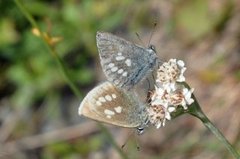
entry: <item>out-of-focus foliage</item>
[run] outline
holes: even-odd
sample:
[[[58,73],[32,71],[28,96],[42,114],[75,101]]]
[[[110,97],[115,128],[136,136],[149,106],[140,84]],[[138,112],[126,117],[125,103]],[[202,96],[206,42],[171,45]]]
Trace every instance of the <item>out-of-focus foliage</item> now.
[[[175,5],[178,5],[178,9],[177,7],[175,16],[176,28],[180,31],[186,36],[182,37],[190,41],[198,39],[211,32],[215,32],[220,27],[224,24],[231,11],[232,7],[232,3],[230,2],[225,2],[224,1],[222,5],[215,7],[219,7],[218,9],[210,8],[209,3],[211,3],[207,0],[196,0],[192,1],[180,1]]]

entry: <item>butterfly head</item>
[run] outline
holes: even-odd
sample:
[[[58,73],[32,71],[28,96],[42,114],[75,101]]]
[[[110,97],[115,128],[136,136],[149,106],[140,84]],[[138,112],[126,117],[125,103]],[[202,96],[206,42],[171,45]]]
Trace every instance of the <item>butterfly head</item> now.
[[[160,65],[161,66],[163,62],[163,61],[160,60],[157,56],[156,47],[154,45],[150,44],[148,47],[148,50],[151,50],[149,52],[153,53],[150,55],[154,58],[151,59],[153,59],[152,63],[151,67],[152,65],[152,67],[157,66],[158,69]]]

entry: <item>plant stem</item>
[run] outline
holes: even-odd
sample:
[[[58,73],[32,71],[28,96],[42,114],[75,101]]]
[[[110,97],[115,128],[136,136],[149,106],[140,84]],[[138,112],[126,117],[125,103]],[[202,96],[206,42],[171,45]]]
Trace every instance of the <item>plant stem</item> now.
[[[55,49],[47,42],[46,38],[45,38],[43,33],[34,19],[31,15],[22,4],[19,0],[15,0],[16,5],[17,5],[20,10],[31,24],[32,26],[33,27],[39,30],[41,39],[44,43],[48,50],[54,57],[55,58],[58,65],[60,69],[60,70],[65,78],[68,84],[73,91],[76,96],[80,98],[83,96],[81,94],[74,83],[71,79],[69,73],[64,65],[64,64],[61,59],[58,55]]]
[[[20,10],[31,24],[32,26],[33,27],[39,30],[41,37],[42,40],[48,49],[55,59],[62,73],[65,78],[67,83],[73,91],[75,95],[79,98],[83,97],[82,96],[78,89],[76,85],[71,78],[70,74],[69,73],[64,64],[64,63],[58,55],[56,51],[53,46],[50,45],[44,36],[43,32],[42,32],[34,19],[31,14],[30,14],[19,0],[15,0],[16,5],[17,5]],[[113,146],[123,159],[127,159],[128,158],[117,144],[110,133],[109,132],[105,127],[105,126],[98,122],[98,126],[102,129],[103,133],[106,135]]]
[[[193,94],[194,102],[190,107],[189,105],[189,109],[188,113],[201,120],[204,125],[221,141],[228,150],[234,157],[236,159],[240,159],[240,155],[239,154],[229,142],[225,137],[220,131],[220,130],[215,127],[215,126],[208,118],[203,112],[201,109],[201,108],[194,95]]]

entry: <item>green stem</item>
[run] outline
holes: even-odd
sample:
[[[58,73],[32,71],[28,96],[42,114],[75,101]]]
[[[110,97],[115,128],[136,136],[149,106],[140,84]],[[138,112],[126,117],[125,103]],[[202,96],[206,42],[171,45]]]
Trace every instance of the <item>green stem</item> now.
[[[229,142],[225,137],[214,125],[203,112],[201,109],[201,108],[194,95],[193,96],[195,102],[189,107],[189,111],[188,113],[201,120],[204,125],[221,141],[228,150],[235,158],[236,159],[240,159],[240,155],[239,154]]]
[[[67,82],[67,83],[73,91],[76,96],[80,98],[82,97],[81,94],[77,88],[76,84],[73,81],[70,77],[71,77],[64,64],[64,63],[58,55],[56,51],[48,42],[44,36],[43,32],[42,32],[34,19],[19,0],[15,0],[16,5],[17,5],[20,10],[28,20],[34,28],[38,29],[40,33],[41,37],[42,40],[48,49],[48,50],[54,57],[61,71]],[[107,136],[109,140],[116,150],[120,155],[123,159],[127,159],[127,157],[122,150],[117,144],[110,133],[109,132],[101,123],[98,123],[99,127],[103,130],[103,133]]]
[[[24,15],[34,28],[38,29],[40,33],[41,39],[44,43],[46,47],[47,47],[49,52],[53,55],[56,60],[57,63],[62,73],[65,78],[65,79],[70,87],[73,91],[77,97],[82,97],[80,92],[78,90],[76,86],[72,80],[71,79],[69,73],[64,65],[64,64],[61,59],[58,55],[54,48],[49,44],[44,36],[43,32],[41,30],[38,26],[36,22],[33,17],[29,13],[19,0],[15,0],[15,2],[18,7]]]

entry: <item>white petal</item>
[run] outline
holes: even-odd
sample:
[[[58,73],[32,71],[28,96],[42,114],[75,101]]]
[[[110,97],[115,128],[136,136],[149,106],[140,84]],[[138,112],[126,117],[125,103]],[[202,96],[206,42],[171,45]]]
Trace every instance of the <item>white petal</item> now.
[[[163,104],[163,100],[157,99],[156,99],[150,103],[153,105],[162,105]]]
[[[170,113],[166,112],[165,117],[166,119],[171,120],[171,118]]]
[[[169,107],[168,110],[170,113],[175,111],[177,109],[174,107]]]
[[[194,102],[194,99],[191,98],[187,100],[187,104],[190,105]]]
[[[185,81],[185,77],[181,74],[176,81],[180,82],[184,82]]]
[[[190,98],[191,97],[191,93],[193,93],[186,88],[183,88],[183,94],[185,97],[186,98]]]
[[[177,63],[180,67],[184,67],[185,65],[185,64],[182,60],[178,60]]]
[[[165,125],[166,119],[163,119],[162,124],[163,128]]]
[[[163,95],[165,90],[164,89],[163,87],[155,87],[156,92],[158,96],[162,96]]]
[[[160,128],[162,124],[160,123],[159,122],[156,126],[157,130],[158,129]]]
[[[174,91],[177,89],[177,86],[175,82],[174,83],[170,83],[170,88],[173,92]]]
[[[175,62],[178,60],[174,59],[170,59],[169,62],[177,63]]]
[[[192,93],[194,89],[187,90],[189,89],[186,88],[182,90],[184,91],[183,92],[186,104],[190,105],[195,101],[191,98],[192,94]]]
[[[184,105],[182,105],[184,109],[185,110],[189,109],[188,108],[186,104]]]
[[[183,74],[186,70],[188,68],[184,67],[181,69],[181,74]]]

